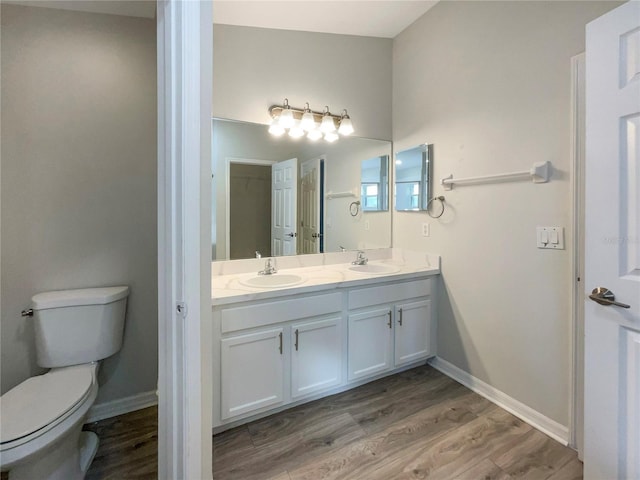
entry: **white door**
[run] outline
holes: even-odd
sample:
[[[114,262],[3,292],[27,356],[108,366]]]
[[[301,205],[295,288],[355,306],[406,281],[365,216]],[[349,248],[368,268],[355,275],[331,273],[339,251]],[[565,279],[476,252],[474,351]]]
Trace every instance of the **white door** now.
[[[296,239],[297,233],[296,229],[297,211],[297,158],[279,162],[272,166],[272,255],[296,255]]]
[[[301,217],[300,221],[301,233],[301,253],[320,253],[321,237],[323,233],[321,227],[321,221],[320,204],[322,200],[321,175],[321,158],[317,158],[302,163],[301,168]]]
[[[431,335],[431,314],[430,301],[425,300],[416,302],[408,303],[396,306],[395,313],[396,324],[395,331],[395,359],[394,363],[396,367],[422,359],[426,359],[430,355]]]
[[[586,60],[586,108],[585,290],[585,416],[584,475],[587,480],[640,478],[640,2],[630,1],[587,25]],[[615,301],[630,306],[602,305],[588,298],[596,287],[605,287],[615,294]]]
[[[257,410],[264,407],[277,405],[283,402],[284,394],[283,328],[276,328],[254,333],[235,336],[221,340],[221,418],[226,419]]]
[[[393,356],[393,325],[392,317],[393,313],[391,308],[382,308],[349,315],[348,322],[348,362],[349,380],[359,379],[387,371],[392,368]]]
[[[292,395],[294,399],[340,384],[342,368],[342,326],[341,317],[299,323],[291,325],[291,338],[293,339],[291,360],[292,364]]]

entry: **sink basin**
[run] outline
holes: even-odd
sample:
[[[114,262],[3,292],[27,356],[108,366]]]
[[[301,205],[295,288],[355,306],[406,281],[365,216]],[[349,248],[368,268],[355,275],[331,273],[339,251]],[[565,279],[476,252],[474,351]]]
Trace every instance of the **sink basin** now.
[[[276,274],[269,275],[258,275],[248,278],[240,280],[240,283],[246,286],[261,288],[276,288],[292,286],[303,282],[304,278],[298,275],[292,274]]]
[[[401,270],[397,267],[392,265],[378,264],[369,264],[362,265],[353,265],[349,267],[349,270],[357,273],[366,274],[382,275],[387,274],[395,273]]]

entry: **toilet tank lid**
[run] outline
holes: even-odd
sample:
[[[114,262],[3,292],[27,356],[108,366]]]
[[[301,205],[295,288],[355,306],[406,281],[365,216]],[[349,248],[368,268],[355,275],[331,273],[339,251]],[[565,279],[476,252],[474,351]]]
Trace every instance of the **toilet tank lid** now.
[[[32,305],[35,310],[87,305],[101,305],[111,303],[124,298],[128,296],[129,292],[128,286],[117,286],[113,287],[106,287],[82,289],[45,292],[32,296]]]

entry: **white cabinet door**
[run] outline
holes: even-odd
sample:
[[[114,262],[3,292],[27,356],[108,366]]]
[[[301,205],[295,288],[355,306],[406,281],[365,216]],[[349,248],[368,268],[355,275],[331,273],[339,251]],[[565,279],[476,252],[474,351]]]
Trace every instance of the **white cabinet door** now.
[[[429,300],[425,300],[415,302],[397,305],[395,311],[395,367],[413,362],[422,359],[426,359],[430,354],[431,334],[431,309]]]
[[[349,361],[348,368],[350,380],[366,377],[386,371],[392,368],[393,333],[392,308],[381,308],[348,316],[349,328],[348,353]]]
[[[291,328],[292,347],[291,364],[292,368],[291,375],[291,383],[292,395],[294,399],[340,384],[342,375],[342,338],[341,317],[293,324]]]
[[[254,333],[239,335],[221,340],[221,418],[225,419],[239,415],[269,406],[275,406],[283,402],[284,392],[283,328],[274,328]]]

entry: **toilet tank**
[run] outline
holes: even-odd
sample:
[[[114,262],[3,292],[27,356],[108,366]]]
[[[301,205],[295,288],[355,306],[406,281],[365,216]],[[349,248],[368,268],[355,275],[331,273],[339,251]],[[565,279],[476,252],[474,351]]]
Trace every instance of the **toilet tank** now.
[[[129,290],[127,286],[95,288],[47,292],[38,294],[32,297],[32,305],[34,316],[37,362],[41,367],[52,368],[93,362],[111,356],[121,348],[123,335],[126,305]]]

